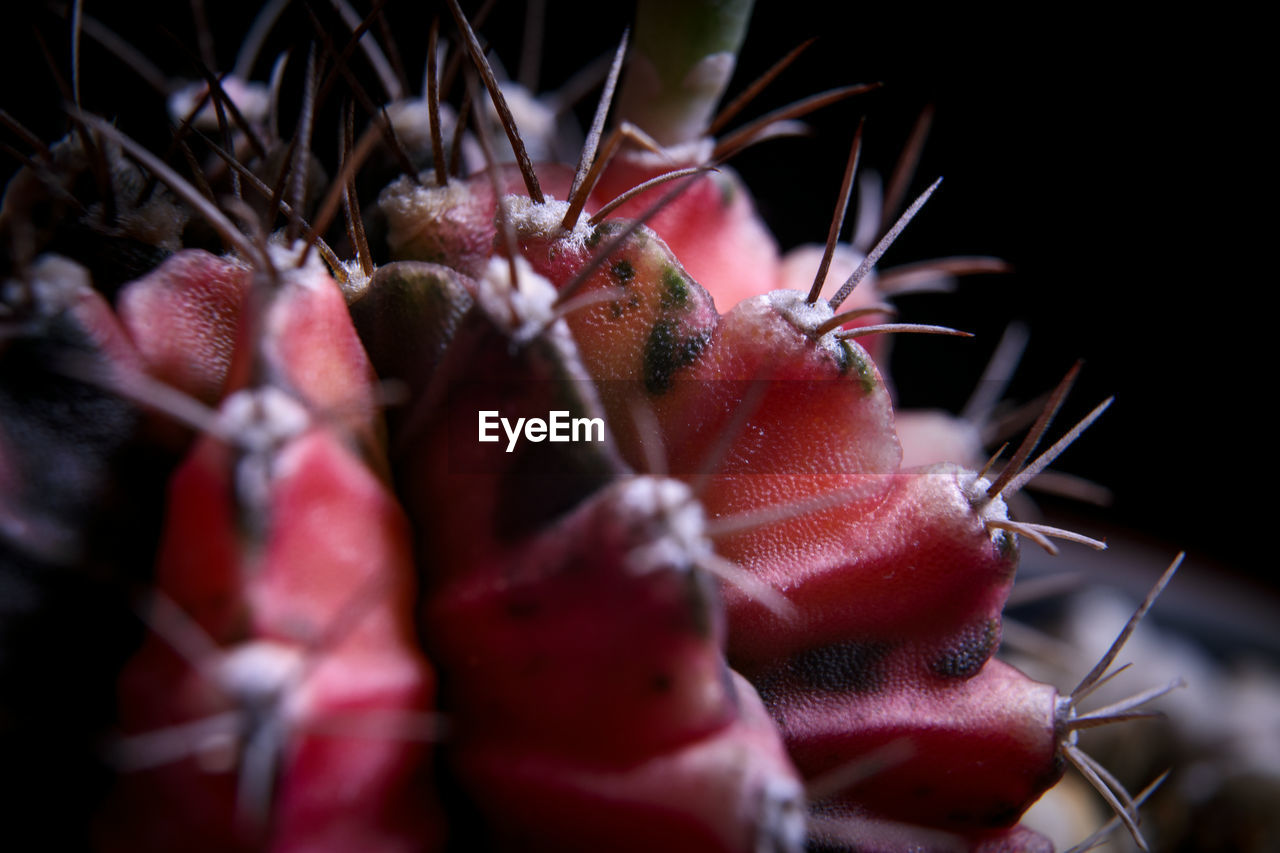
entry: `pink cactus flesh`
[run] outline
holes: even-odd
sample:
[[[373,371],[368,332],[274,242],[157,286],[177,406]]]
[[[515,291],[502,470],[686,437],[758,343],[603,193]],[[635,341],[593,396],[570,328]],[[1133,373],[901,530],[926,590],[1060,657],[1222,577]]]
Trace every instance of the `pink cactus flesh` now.
[[[1036,462],[1030,457],[1067,391],[1070,374],[1004,472],[979,471],[971,432],[945,454],[930,422],[895,413],[882,338],[862,346],[856,331],[889,313],[870,269],[932,187],[868,254],[841,244],[842,202],[826,247],[781,254],[744,181],[720,161],[746,143],[792,126],[778,123],[714,141],[712,114],[730,76],[751,3],[641,2],[618,130],[598,147],[621,64],[621,48],[580,163],[532,162],[481,43],[456,0],[440,8],[458,27],[450,49],[475,63],[468,91],[490,90],[494,110],[474,99],[454,147],[487,153],[505,147],[516,161],[456,175],[447,168],[436,57],[428,59],[426,109],[416,109],[370,31],[341,55],[313,9],[325,50],[310,57],[294,147],[276,136],[283,64],[264,104],[247,66],[184,89],[189,122],[224,136],[202,168],[183,127],[176,142],[200,176],[192,184],[77,102],[72,137],[36,155],[10,186],[0,220],[12,256],[0,305],[0,566],[8,575],[56,569],[137,598],[145,636],[92,658],[99,700],[116,706],[106,793],[92,805],[92,845],[103,850],[441,851],[446,850],[798,851],[802,849],[1048,851],[1053,845],[1018,821],[1073,762],[1093,780],[1137,838],[1136,805],[1075,746],[1079,727],[1128,718],[1155,690],[1090,717],[1077,710],[1176,567],[1176,561],[1095,670],[1066,695],[994,658],[1023,538],[1090,538],[1012,519],[1008,500],[1102,411],[1103,405]],[[337,79],[375,122],[358,142],[354,114],[344,111],[338,179],[326,200],[315,200],[311,127]],[[150,250],[91,270],[53,252],[82,230]],[[137,508],[160,533],[131,549],[110,547],[113,496],[142,491]],[[391,163],[430,166],[382,183],[374,209],[359,210],[361,176]],[[394,105],[387,119],[351,70],[357,43]],[[150,445],[155,472],[126,489],[120,455]],[[184,230],[190,220],[213,229],[230,251],[219,257]],[[217,208],[222,189],[278,205],[269,215],[239,199]],[[72,197],[85,175],[97,175],[91,203]],[[340,0],[333,6],[352,31],[360,17]],[[834,288],[812,281],[824,256]],[[347,233],[328,224],[345,200]],[[861,135],[856,135],[844,188],[849,191]],[[120,211],[118,227],[96,218],[102,209]],[[40,468],[55,459],[67,483]]]

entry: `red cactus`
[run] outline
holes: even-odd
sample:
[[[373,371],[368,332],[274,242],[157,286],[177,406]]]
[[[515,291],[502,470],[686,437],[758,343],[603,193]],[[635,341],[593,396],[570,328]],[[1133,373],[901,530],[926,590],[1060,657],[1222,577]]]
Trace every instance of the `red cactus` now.
[[[887,308],[864,280],[932,188],[859,259],[837,246],[860,147],[857,134],[822,262],[835,259],[844,284],[821,300],[825,274],[782,262],[743,182],[728,170],[706,173],[749,142],[788,129],[800,109],[727,134],[712,114],[729,77],[751,4],[641,3],[618,132],[599,144],[625,50],[619,49],[578,165],[531,162],[482,46],[457,2],[441,6],[457,24],[456,54],[469,54],[517,163],[452,174],[438,104],[443,71],[427,61],[426,127],[409,135],[407,106],[388,119],[352,68],[358,43],[392,102],[406,94],[370,35],[342,47],[322,13],[306,10],[317,37],[292,144],[280,138],[273,109],[239,114],[251,61],[221,86],[212,68],[182,118],[223,136],[219,144],[177,132],[194,184],[109,124],[76,107],[71,139],[34,157],[11,187],[2,220],[13,263],[0,317],[1,399],[14,404],[0,413],[0,557],[83,570],[97,559],[88,534],[121,471],[107,456],[130,441],[167,439],[135,407],[157,408],[198,433],[170,482],[144,617],[150,631],[127,665],[102,660],[96,674],[119,688],[116,776],[94,822],[101,849],[434,849],[478,844],[491,849],[796,850],[805,844],[874,849],[1044,850],[1047,843],[1017,820],[1071,762],[1093,780],[1137,837],[1134,803],[1074,745],[1078,727],[1130,717],[1157,690],[1091,716],[1076,709],[1114,659],[1114,651],[1067,697],[993,658],[1018,560],[1018,538],[1089,538],[1011,519],[1006,500],[1079,434],[1102,407],[1035,462],[1030,457],[1067,390],[1065,382],[1003,472],[973,471],[971,458],[905,468],[881,350],[867,351],[854,339]],[[36,407],[17,374],[31,342],[56,354],[52,397],[82,417],[81,385],[125,413],[104,442],[23,432]],[[334,188],[315,200],[312,131],[334,87],[365,105],[374,126],[356,141],[354,111],[343,108]],[[66,505],[43,506],[23,453],[67,454],[85,484]],[[121,252],[139,241],[155,252],[89,270],[116,313],[71,264],[53,257],[87,229]],[[362,221],[361,165],[379,140],[402,170]],[[496,150],[485,120],[448,147]],[[49,543],[63,526],[86,552],[66,555]],[[223,192],[256,194],[260,207],[210,202]],[[348,30],[365,28],[342,0],[333,5]],[[85,175],[95,178],[91,204],[73,198]],[[206,226],[230,249],[224,258],[208,252]],[[105,31],[75,9],[74,33]],[[488,107],[465,95],[461,107],[483,117]],[[347,233],[329,224],[345,201]],[[861,285],[862,312],[845,299]]]
[[[343,350],[340,330],[355,338],[336,283],[312,266],[255,295],[267,304],[238,314],[242,343],[231,376],[260,377],[261,385],[227,394],[214,434],[204,437],[174,476],[149,616],[154,632],[124,672],[121,684],[122,759],[128,767],[99,833],[106,849],[167,849],[192,837],[208,849],[253,849],[266,842],[274,849],[421,849],[444,834],[435,810],[428,749],[421,730],[433,709],[434,675],[418,649],[412,618],[414,588],[408,526],[384,484],[353,451],[355,430],[369,432],[368,417],[332,417],[326,411],[368,412],[369,368],[359,345]],[[230,751],[229,766],[208,768],[208,750]],[[153,816],[156,799],[171,803],[158,820]]]

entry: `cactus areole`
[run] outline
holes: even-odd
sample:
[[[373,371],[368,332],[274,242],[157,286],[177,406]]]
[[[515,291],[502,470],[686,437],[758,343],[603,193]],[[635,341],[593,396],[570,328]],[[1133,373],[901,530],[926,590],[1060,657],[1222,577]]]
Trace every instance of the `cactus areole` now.
[[[202,5],[195,3],[199,80],[178,86],[78,2],[69,10],[71,103],[66,136],[46,141],[4,112],[22,164],[0,207],[0,580],[29,598],[0,636],[0,734],[12,777],[33,782],[10,798],[20,818],[70,846],[109,851],[532,851],[1052,850],[1050,842],[1018,821],[1072,763],[1094,783],[1138,841],[1137,804],[1075,741],[1078,728],[1132,718],[1160,689],[1093,713],[1080,708],[1177,564],[1170,568],[1103,661],[1068,693],[994,659],[1023,544],[1103,547],[1088,536],[1018,519],[1010,499],[1104,411],[1106,403],[1036,456],[1076,372],[1069,373],[1011,458],[905,464],[880,333],[953,330],[896,321],[873,277],[878,259],[938,185],[904,209],[882,211],[883,232],[860,248],[838,243],[861,152],[858,129],[826,247],[787,263],[727,157],[786,129],[807,110],[866,90],[857,85],[734,132],[722,104],[751,15],[750,0],[644,0],[602,80],[600,102],[574,162],[557,162],[521,134],[563,134],[564,111],[489,63],[482,31],[455,0],[435,4],[420,91],[408,81],[381,3],[366,11],[333,2],[264,6],[232,70],[218,67]],[[109,106],[81,100],[85,39],[107,47],[160,90],[173,132],[166,149],[147,150]],[[258,58],[264,35],[299,25],[311,48]],[[69,625],[93,630],[92,651],[66,649]],[[51,684],[41,654],[73,676]],[[948,435],[908,459],[963,443]],[[796,278],[820,254],[815,285]],[[828,270],[849,276],[823,294]]]

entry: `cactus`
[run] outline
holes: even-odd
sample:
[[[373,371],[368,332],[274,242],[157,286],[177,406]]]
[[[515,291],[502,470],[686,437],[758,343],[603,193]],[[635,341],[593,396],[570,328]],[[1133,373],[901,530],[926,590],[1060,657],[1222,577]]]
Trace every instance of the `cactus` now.
[[[1036,457],[1076,373],[1068,374],[1012,459],[994,471],[971,458],[904,466],[887,366],[881,333],[955,330],[891,323],[871,270],[937,185],[918,198],[874,246],[837,246],[861,149],[857,130],[822,259],[784,257],[727,157],[794,124],[799,111],[734,133],[715,120],[752,3],[644,1],[605,78],[604,93],[577,163],[533,162],[468,14],[448,0],[423,38],[448,43],[451,71],[427,51],[422,111],[383,53],[380,5],[359,41],[360,14],[338,0],[328,9],[292,7],[314,46],[282,60],[265,88],[248,59],[219,84],[213,57],[189,58],[205,78],[173,99],[171,151],[148,150],[81,100],[78,48],[68,136],[49,145],[6,114],[6,126],[32,148],[0,211],[7,280],[0,309],[0,555],[5,573],[54,590],[4,640],[56,635],[65,618],[87,619],[104,641],[82,661],[83,687],[7,704],[5,740],[19,744],[24,726],[48,736],[47,708],[68,733],[57,753],[78,779],[60,832],[95,849],[567,850],[1050,849],[1019,817],[1073,763],[1092,781],[1141,844],[1136,802],[1075,743],[1079,728],[1130,719],[1171,685],[1092,713],[1079,708],[1178,565],[1174,562],[1097,668],[1065,695],[994,658],[1023,540],[1103,546],[1091,537],[1013,518],[1007,502],[1104,411],[1105,403]],[[77,4],[69,15],[72,39],[119,40]],[[32,659],[5,648],[3,666],[38,691]],[[300,82],[300,108],[290,137],[274,107]],[[329,119],[339,126],[339,149],[327,162],[315,133]],[[941,263],[934,272],[990,271],[996,263]],[[20,750],[20,765],[47,783],[38,753]],[[873,88],[855,84],[818,99],[824,106]],[[614,135],[603,135],[614,87],[621,82]]]

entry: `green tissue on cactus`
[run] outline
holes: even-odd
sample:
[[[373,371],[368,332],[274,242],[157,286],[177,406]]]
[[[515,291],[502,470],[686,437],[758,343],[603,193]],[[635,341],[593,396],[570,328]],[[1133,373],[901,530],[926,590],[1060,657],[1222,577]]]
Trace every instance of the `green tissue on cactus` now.
[[[620,118],[632,121],[661,144],[671,146],[699,139],[704,133],[734,71],[737,55],[744,39],[754,0],[703,0],[689,3],[678,0],[640,0],[637,5],[633,50],[619,105]]]

